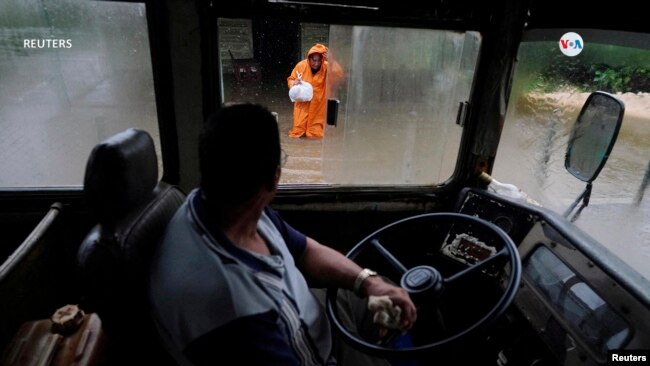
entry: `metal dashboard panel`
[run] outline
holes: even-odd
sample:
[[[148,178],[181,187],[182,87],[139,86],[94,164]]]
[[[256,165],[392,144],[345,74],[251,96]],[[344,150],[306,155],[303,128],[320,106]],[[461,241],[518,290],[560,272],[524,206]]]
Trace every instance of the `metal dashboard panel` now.
[[[635,294],[636,289],[628,290],[630,282],[614,268],[603,268],[603,253],[598,253],[597,243],[585,241],[583,231],[570,228],[554,215],[536,207],[530,207],[481,190],[467,189],[462,192],[457,207],[459,212],[479,217],[496,224],[505,230],[517,245],[524,267],[521,286],[514,303],[540,337],[563,364],[596,365],[607,364],[607,349],[650,349],[650,306]],[[548,286],[543,282],[550,277],[542,275],[542,280],[530,269],[541,251],[545,253],[541,261],[552,261],[542,266],[538,273],[549,273],[560,267],[557,277],[563,285],[558,287],[570,295],[561,299],[549,293]],[[572,298],[572,304],[587,303],[602,305],[581,313],[567,310],[567,298]],[[591,301],[576,301],[577,289]],[[598,323],[606,323],[612,329],[610,333],[596,334],[606,328]],[[625,272],[625,266],[620,266],[621,272]]]
[[[466,190],[458,205],[457,211],[469,215],[478,217],[491,222],[499,227],[510,236],[514,243],[518,245],[531,229],[536,220],[536,216],[525,209],[522,205],[501,197],[487,193],[470,190]]]

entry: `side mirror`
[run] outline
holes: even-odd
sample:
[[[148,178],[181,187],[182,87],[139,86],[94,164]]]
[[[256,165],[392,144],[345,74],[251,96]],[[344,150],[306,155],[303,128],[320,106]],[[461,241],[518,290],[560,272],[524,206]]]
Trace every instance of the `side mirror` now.
[[[565,157],[565,167],[570,174],[588,184],[585,190],[564,214],[566,218],[582,199],[583,204],[571,221],[575,220],[582,209],[588,205],[592,184],[604,166],[614,145],[622,123],[625,107],[623,102],[609,93],[596,91],[589,96],[582,109],[572,129]]]
[[[614,145],[622,123],[625,107],[622,101],[610,94],[596,90],[589,96],[582,109],[573,127],[565,157],[565,167],[569,173],[582,181],[589,183],[594,181],[605,164]]]

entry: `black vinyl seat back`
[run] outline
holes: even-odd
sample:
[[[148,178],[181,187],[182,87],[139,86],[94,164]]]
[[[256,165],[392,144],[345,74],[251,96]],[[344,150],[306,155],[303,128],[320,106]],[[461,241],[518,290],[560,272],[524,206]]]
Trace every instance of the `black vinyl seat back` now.
[[[162,352],[149,311],[148,287],[149,269],[152,257],[168,223],[186,197],[181,189],[158,180],[158,165],[153,140],[146,131],[131,128],[109,138],[93,148],[87,163],[84,182],[84,194],[92,214],[96,217],[97,224],[83,240],[77,255],[84,293],[83,308],[88,311],[98,312],[111,343],[112,357],[118,357],[120,364],[160,364],[159,357],[168,358]]]

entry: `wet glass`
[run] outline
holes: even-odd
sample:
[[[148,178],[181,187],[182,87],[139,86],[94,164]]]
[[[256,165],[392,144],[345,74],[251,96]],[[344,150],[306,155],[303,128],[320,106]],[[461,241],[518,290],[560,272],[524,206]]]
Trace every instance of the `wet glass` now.
[[[467,101],[473,80],[481,41],[480,33],[472,32],[287,22],[270,17],[260,20],[219,18],[219,49],[224,102],[250,101],[260,103],[277,113],[283,148],[293,157],[283,169],[281,184],[313,184],[335,186],[397,186],[434,185],[446,181],[453,173],[459,150],[462,127],[456,124],[459,103]],[[339,100],[336,126],[324,125],[324,138],[316,140],[304,138],[292,139],[287,136],[293,125],[293,104],[289,97],[287,79],[297,62],[306,59],[308,50],[317,42],[329,47],[327,63],[339,63],[345,76],[334,85],[328,80],[328,97]]]
[[[585,90],[579,85],[572,84],[570,78],[602,66],[634,68],[646,68],[650,61],[650,49],[643,48],[650,40],[647,34],[584,30],[585,49],[578,57],[565,57],[559,50],[558,41],[566,30],[537,30],[527,32],[519,49],[507,113],[492,173],[496,179],[516,185],[545,207],[560,213],[564,212],[584,189],[584,183],[567,172],[564,166],[565,156],[572,129],[583,105],[593,90]],[[650,201],[644,193],[647,189],[650,173],[650,88],[638,88],[635,92],[611,92],[625,103],[625,115],[614,146],[594,185],[589,204],[582,212],[575,224],[649,279],[650,268],[647,264],[650,259]],[[629,82],[643,83],[643,77]],[[582,169],[586,171],[594,169],[585,165]],[[603,78],[610,74],[600,73]],[[625,80],[611,78],[610,81]]]
[[[286,151],[283,148],[281,151],[281,162],[280,160],[281,167],[284,167],[286,164],[288,159],[288,155]]]
[[[145,3],[123,3],[63,0],[51,2],[31,0],[7,0],[0,2],[0,130],[0,187],[71,186],[81,186],[87,158],[95,145],[106,138],[129,127],[144,129],[153,136],[160,157],[159,137],[146,16]]]
[[[347,76],[341,85],[331,87],[333,96],[340,100],[337,126],[328,126],[323,144],[322,171],[324,181],[342,185],[371,185],[382,186],[435,185],[449,179],[453,172],[460,144],[461,127],[456,124],[459,103],[468,100],[482,37],[478,33],[423,29],[331,25],[329,36],[333,56],[345,68]]]

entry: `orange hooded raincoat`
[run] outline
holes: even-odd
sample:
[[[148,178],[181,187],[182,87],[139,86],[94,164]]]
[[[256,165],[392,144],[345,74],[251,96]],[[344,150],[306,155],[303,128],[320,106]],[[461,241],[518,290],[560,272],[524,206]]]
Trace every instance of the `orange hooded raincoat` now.
[[[294,102],[293,123],[293,128],[289,133],[289,137],[298,138],[304,135],[310,138],[322,138],[324,134],[324,125],[326,116],[327,100],[328,96],[327,83],[328,77],[331,85],[335,85],[343,76],[343,70],[339,64],[334,61],[330,64],[327,60],[327,56],[328,48],[321,44],[315,44],[308,52],[305,59],[297,63],[287,81],[289,88],[293,87],[293,81],[298,78],[298,74],[302,75],[302,80],[310,83],[313,88],[313,96],[310,102]],[[322,54],[323,58],[319,71],[313,74],[309,62],[309,56],[315,53]]]

